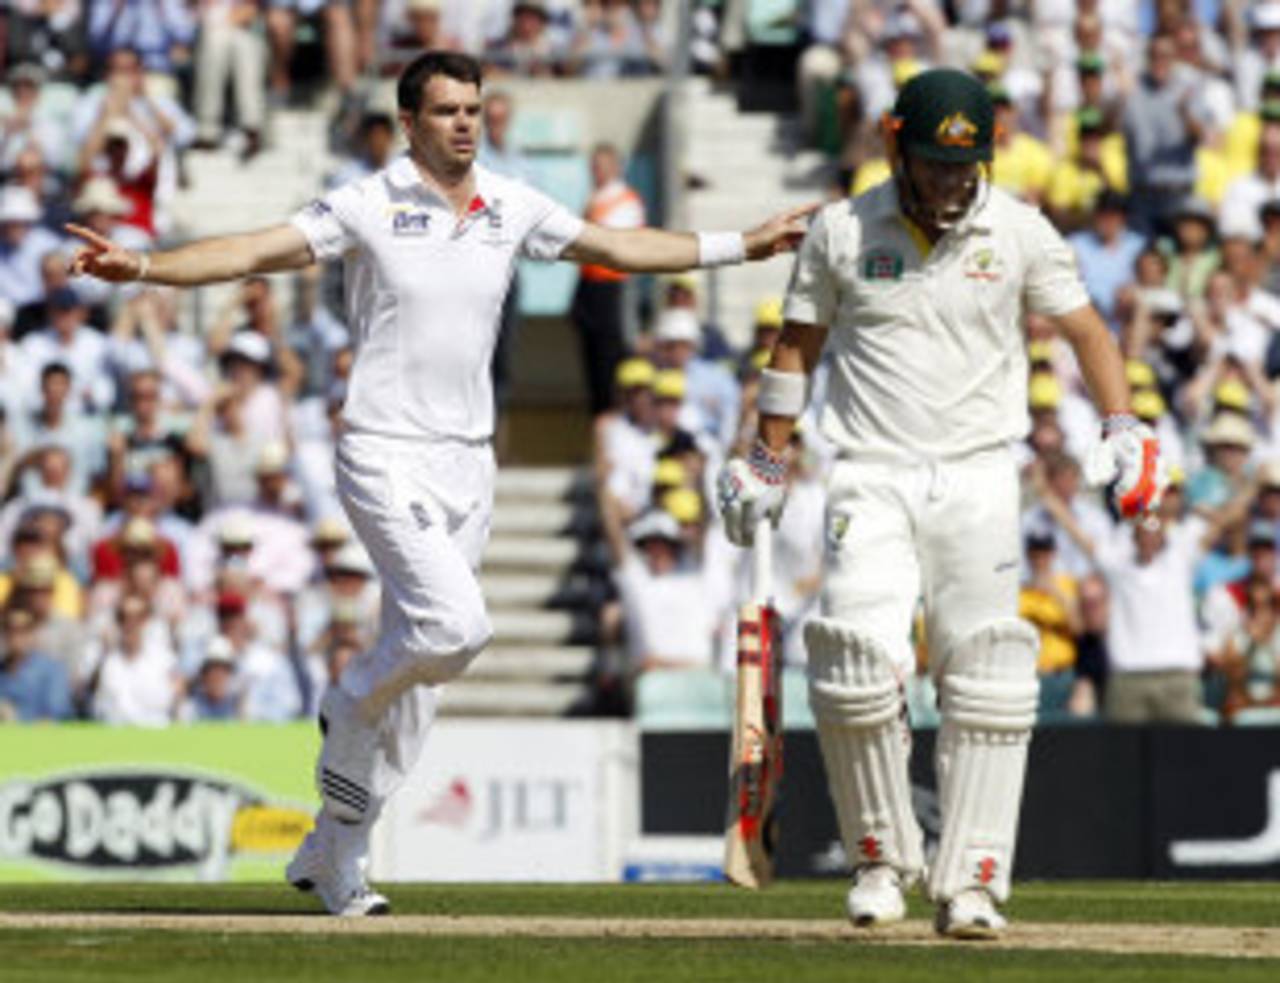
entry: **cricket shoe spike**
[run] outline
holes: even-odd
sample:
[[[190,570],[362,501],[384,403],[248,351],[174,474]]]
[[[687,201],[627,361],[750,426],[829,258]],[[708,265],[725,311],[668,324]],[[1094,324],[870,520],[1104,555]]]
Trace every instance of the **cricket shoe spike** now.
[[[887,864],[867,864],[861,866],[855,871],[853,884],[847,895],[846,906],[849,919],[856,927],[869,928],[899,921],[904,917],[906,908],[899,873]]]
[[[326,825],[333,820],[322,817],[308,835],[286,868],[286,879],[296,889],[314,894],[330,914],[342,917],[360,917],[390,914],[390,904],[386,898],[370,888],[364,878],[362,861],[358,857],[340,855],[347,852],[334,849],[335,836],[326,835]]]
[[[939,904],[935,920],[935,928],[938,934],[957,939],[972,940],[987,940],[999,938],[1007,926],[1007,920],[999,913],[991,896],[987,891],[979,888],[971,888],[962,891],[949,901]]]

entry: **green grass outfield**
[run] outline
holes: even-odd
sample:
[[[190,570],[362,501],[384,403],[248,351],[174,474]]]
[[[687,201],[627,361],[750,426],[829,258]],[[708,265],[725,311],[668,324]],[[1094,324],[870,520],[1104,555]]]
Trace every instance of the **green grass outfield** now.
[[[1063,931],[1026,949],[996,948],[979,943],[935,943],[920,929],[915,944],[869,943],[841,930],[843,885],[828,881],[783,883],[758,894],[719,885],[394,885],[386,889],[398,916],[473,916],[465,933],[453,933],[442,919],[419,919],[434,926],[428,934],[414,930],[411,918],[389,932],[354,934],[330,919],[290,917],[315,911],[312,900],[276,885],[0,885],[0,958],[2,983],[96,981],[343,981],[602,981],[703,981],[768,979],[788,983],[834,980],[948,983],[972,981],[1215,981],[1280,981],[1280,959],[1178,956],[1181,937],[1234,927],[1239,935],[1280,927],[1280,886],[1265,884],[1068,883],[1019,885],[1007,912],[1019,927],[1052,922]],[[1164,927],[1154,946],[1148,933],[1143,953],[1085,951],[1072,928],[1123,934],[1138,925]],[[687,938],[626,937],[610,930],[611,919],[671,919]],[[559,931],[533,938],[503,930],[500,923],[486,936],[483,918],[547,919]],[[810,924],[826,933],[774,938],[767,925]],[[43,913],[65,918],[57,928],[28,927],[13,919]],[[64,921],[75,913],[116,915],[113,927]],[[730,938],[697,937],[701,926],[729,925],[746,936]],[[149,927],[141,922],[159,915],[179,915],[178,929]],[[928,918],[927,906],[915,900],[910,916]],[[214,928],[205,916],[240,916]],[[181,917],[200,919],[199,931],[182,926]]]

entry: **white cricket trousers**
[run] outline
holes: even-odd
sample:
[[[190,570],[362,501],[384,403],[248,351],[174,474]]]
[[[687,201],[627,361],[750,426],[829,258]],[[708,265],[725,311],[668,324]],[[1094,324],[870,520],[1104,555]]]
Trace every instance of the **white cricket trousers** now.
[[[368,790],[375,801],[383,801],[402,783],[418,759],[434,716],[440,685],[459,675],[487,643],[493,633],[476,573],[490,531],[495,465],[490,443],[414,440],[348,432],[339,439],[336,460],[337,491],[354,529],[367,550],[380,578],[382,595],[379,637],[374,646],[353,660],[342,676],[340,687],[357,702],[376,700],[385,692],[387,703],[377,725],[380,732]]]
[[[902,463],[850,460],[837,460],[828,481],[827,568],[822,597],[823,613],[880,642],[905,677],[915,672],[911,630],[918,599],[923,601],[931,668],[935,673],[952,646],[985,624],[1017,614],[1020,577],[1019,480],[1012,450],[1002,446],[960,458]]]

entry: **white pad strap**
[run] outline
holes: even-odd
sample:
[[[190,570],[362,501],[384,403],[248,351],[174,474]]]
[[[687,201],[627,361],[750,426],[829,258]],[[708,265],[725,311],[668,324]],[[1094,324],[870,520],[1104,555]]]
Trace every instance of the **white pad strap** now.
[[[942,723],[937,740],[936,761],[942,822],[940,844],[930,873],[929,894],[937,901],[948,901],[967,888],[984,888],[998,902],[1008,898],[1029,738],[1039,704],[1036,659],[1040,641],[1034,628],[1022,620],[1011,618],[990,623],[956,645],[941,668],[939,688]]]
[[[807,381],[804,373],[776,370],[767,368],[762,371],[757,398],[757,407],[760,413],[773,416],[796,417],[803,413],[807,400]]]
[[[923,869],[922,835],[913,811],[909,774],[910,734],[905,721],[899,678],[885,647],[836,620],[815,617],[805,626],[805,639],[809,655],[810,700],[846,853],[854,867],[869,863],[887,863],[897,870],[906,885],[915,880]]]

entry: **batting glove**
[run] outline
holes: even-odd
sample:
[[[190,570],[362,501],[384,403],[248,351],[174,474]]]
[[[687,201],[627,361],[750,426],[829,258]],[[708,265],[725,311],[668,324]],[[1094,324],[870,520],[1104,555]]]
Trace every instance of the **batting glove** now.
[[[1085,478],[1090,485],[1099,486],[1114,483],[1112,494],[1117,511],[1126,519],[1137,518],[1156,511],[1169,481],[1167,463],[1161,455],[1157,437],[1150,427],[1127,414],[1116,414],[1106,418],[1103,424],[1103,441],[1090,452],[1085,465]]]
[[[756,525],[765,518],[776,524],[786,500],[788,464],[787,455],[774,452],[758,439],[746,457],[730,459],[722,469],[717,480],[717,499],[728,539],[737,546],[749,547],[753,544]]]

